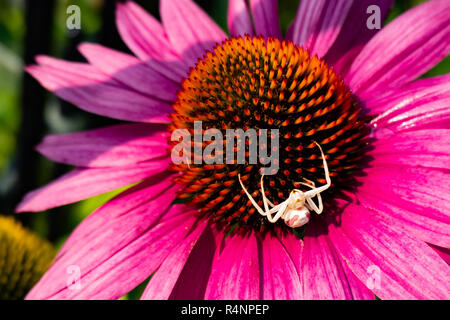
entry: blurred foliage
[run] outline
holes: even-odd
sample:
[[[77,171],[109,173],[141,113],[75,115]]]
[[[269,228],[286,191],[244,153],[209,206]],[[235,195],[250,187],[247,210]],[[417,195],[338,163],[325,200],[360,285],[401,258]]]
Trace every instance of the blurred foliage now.
[[[20,93],[20,78],[22,66],[22,62],[21,58],[22,52],[22,41],[25,29],[24,25],[23,4],[19,1],[14,1],[0,0],[0,98],[0,174],[10,156],[15,152],[15,137],[18,127],[19,117],[17,105]]]
[[[24,0],[0,0],[0,180],[0,195],[7,184],[6,170],[10,165],[16,151],[16,139],[19,127],[21,84],[23,65],[23,46],[25,30]],[[69,5],[76,4],[81,7],[82,35],[83,41],[95,41],[102,26],[102,10],[107,0],[55,0],[55,7],[53,37],[51,55],[58,57],[66,57],[68,48],[72,45],[77,34],[70,33],[66,28],[66,10]],[[53,241],[58,248],[70,233],[87,215],[120,191],[118,190],[75,204],[64,207],[58,214],[66,216],[61,236]],[[52,133],[75,131],[82,129],[85,125],[83,112],[81,118],[76,116],[66,117],[61,113],[61,102],[54,97],[47,100],[46,115],[47,126]],[[209,13],[222,28],[226,29],[226,16],[227,0],[199,0],[199,4],[208,9]],[[298,1],[288,0],[279,0],[279,11],[282,28],[285,33],[296,13]],[[49,219],[47,214],[37,214],[33,221],[33,227],[37,233],[45,237],[49,234]],[[392,11],[388,17],[388,22],[394,19],[403,12],[425,0],[397,1]],[[42,184],[51,180],[55,174],[55,164],[42,158],[40,177]],[[450,59],[448,57],[424,76],[433,76],[450,72]],[[137,299],[145,286],[141,286],[124,298]],[[140,1],[147,9],[155,7],[155,1]]]

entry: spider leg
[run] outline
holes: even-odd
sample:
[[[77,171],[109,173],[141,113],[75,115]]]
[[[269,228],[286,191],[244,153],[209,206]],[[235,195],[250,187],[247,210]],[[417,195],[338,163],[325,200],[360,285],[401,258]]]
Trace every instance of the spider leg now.
[[[267,216],[267,212],[264,212],[259,206],[254,199],[249,193],[243,184],[240,177],[240,174],[238,174],[238,178],[241,185],[241,186],[245,192],[247,196],[253,205],[258,211],[262,216]]]
[[[281,212],[282,215],[284,211],[287,204],[288,200],[285,200],[285,201],[275,206],[269,210],[265,212],[265,216],[267,216],[268,220],[273,223],[274,222],[275,222],[280,218],[278,217],[272,217],[272,214],[275,213],[278,215],[281,209],[282,214]],[[286,203],[286,206],[285,205]]]
[[[268,214],[267,217],[270,222],[274,223],[280,219],[281,218],[282,218],[287,208],[289,201],[289,199],[288,199],[284,201],[284,202],[277,206],[271,209]],[[270,215],[275,212],[277,212],[274,218]],[[276,208],[278,210],[273,210]]]
[[[325,174],[327,184],[309,191],[305,192],[305,197],[310,198],[311,198],[327,189],[331,186],[331,181],[329,173],[329,171],[325,157],[325,156],[321,147],[318,143],[314,141],[314,142],[319,148],[321,152]]]
[[[315,183],[305,178],[303,178],[304,180],[309,182],[310,184],[300,182],[298,183],[306,186],[312,189],[316,189],[315,187]],[[318,193],[317,196],[319,198],[321,198],[320,193]],[[310,197],[312,198],[315,196]]]
[[[312,189],[316,189],[315,186],[311,185],[307,183],[299,182],[299,184],[306,186]]]
[[[263,186],[263,176],[265,175],[262,175],[261,181],[261,185],[263,192],[263,197],[271,207],[275,207],[276,205],[271,202],[265,195],[264,189]]]
[[[274,205],[267,197],[266,199],[268,203],[271,207],[275,207],[277,205]]]
[[[318,187],[304,193],[306,198],[313,198],[315,196],[328,189],[330,187],[327,185],[323,185],[325,186]]]
[[[317,213],[317,214],[321,214],[323,210],[323,206],[322,201],[319,193],[318,197],[319,201],[319,206],[316,205],[312,199],[313,198],[306,198],[306,200],[311,209]]]
[[[317,214],[321,214],[323,210],[323,206],[322,199],[320,193],[317,194],[309,198],[306,198],[307,202],[309,205],[309,209],[316,212]],[[313,186],[310,185],[305,183],[299,182],[301,184],[309,187],[312,189],[316,189],[314,188],[314,184],[311,180],[311,184],[312,182]],[[317,207],[315,204],[312,199],[315,196],[317,196],[319,205]]]
[[[263,200],[265,210],[267,211],[265,212],[269,211],[269,207],[268,204],[270,203],[273,208],[275,206],[269,201],[265,195],[264,187],[263,185],[263,181],[264,173],[261,177],[261,188]]]
[[[308,203],[307,201],[304,205],[309,211],[314,211],[314,210]]]

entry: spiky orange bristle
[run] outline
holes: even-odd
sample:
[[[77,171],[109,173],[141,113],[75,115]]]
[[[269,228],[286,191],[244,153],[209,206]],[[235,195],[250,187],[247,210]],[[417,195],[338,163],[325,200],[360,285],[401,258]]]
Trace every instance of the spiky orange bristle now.
[[[280,129],[280,157],[278,174],[267,177],[267,196],[276,204],[285,200],[293,188],[300,188],[304,177],[319,185],[325,182],[320,156],[313,141],[317,141],[324,150],[334,185],[326,194],[332,194],[351,185],[354,178],[350,173],[358,166],[367,133],[366,120],[361,114],[361,108],[341,78],[322,60],[316,56],[311,57],[308,51],[288,41],[245,36],[224,41],[201,59],[182,83],[182,88],[174,105],[175,112],[171,117],[173,123],[170,127],[171,131],[182,128],[194,135],[194,121],[202,121],[203,130],[214,128],[222,131],[225,138],[225,129]],[[193,165],[193,157],[189,164],[173,165],[172,169],[183,173],[176,181],[187,185],[179,197],[197,204],[203,214],[214,221],[230,226],[237,223],[240,228],[261,230],[270,225],[263,217],[257,214],[240,187],[237,177],[239,173],[249,192],[261,203],[259,165],[239,164],[215,165]],[[202,142],[203,149],[210,142]]]

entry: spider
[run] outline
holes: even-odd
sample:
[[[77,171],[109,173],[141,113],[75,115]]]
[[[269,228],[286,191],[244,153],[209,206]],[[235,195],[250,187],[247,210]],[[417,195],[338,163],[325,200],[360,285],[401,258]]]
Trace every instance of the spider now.
[[[314,182],[307,179],[303,178],[307,183],[301,182],[299,183],[312,189],[305,192],[297,189],[292,190],[288,198],[283,202],[275,206],[265,195],[263,183],[264,174],[261,177],[261,190],[265,211],[260,207],[249,193],[241,181],[240,174],[238,176],[239,181],[246,194],[253,205],[262,216],[266,216],[270,223],[276,223],[281,217],[289,227],[295,228],[300,227],[309,222],[310,214],[310,210],[314,210],[317,214],[321,214],[323,210],[323,205],[320,193],[328,189],[331,185],[331,181],[326,160],[322,148],[315,140],[314,143],[320,148],[326,179],[326,184],[320,187],[316,188]],[[312,200],[316,195],[318,199],[318,206]],[[273,218],[272,214],[276,214]]]

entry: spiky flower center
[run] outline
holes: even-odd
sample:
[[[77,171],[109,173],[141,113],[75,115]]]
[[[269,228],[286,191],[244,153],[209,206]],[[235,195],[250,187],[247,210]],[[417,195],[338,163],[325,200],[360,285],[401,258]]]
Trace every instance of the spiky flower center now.
[[[226,129],[279,129],[279,170],[273,175],[265,176],[265,195],[275,204],[283,202],[294,188],[308,190],[300,183],[307,179],[314,182],[317,186],[326,183],[320,152],[314,142],[318,142],[325,153],[333,186],[322,194],[325,208],[339,192],[354,187],[354,172],[358,167],[363,155],[362,151],[367,133],[366,119],[361,115],[361,108],[341,78],[322,60],[315,56],[311,57],[308,51],[288,41],[245,36],[224,41],[201,59],[182,83],[182,88],[174,105],[175,112],[172,116],[173,123],[169,130],[186,129],[194,136],[194,122],[202,121],[202,130],[219,129],[226,138]],[[186,185],[179,197],[197,205],[204,216],[229,228],[237,225],[238,230],[264,230],[278,227],[287,228],[281,220],[273,225],[257,212],[240,186],[238,175],[257,202],[262,206],[261,190],[259,169],[265,165],[250,164],[247,157],[245,164],[195,164],[193,157],[188,164],[172,165],[172,169],[183,173],[175,180]],[[202,148],[212,142],[203,141]]]
[[[24,228],[11,217],[0,216],[0,300],[12,300],[23,299],[28,292],[41,277],[50,265],[55,253],[51,244],[32,233]]]

